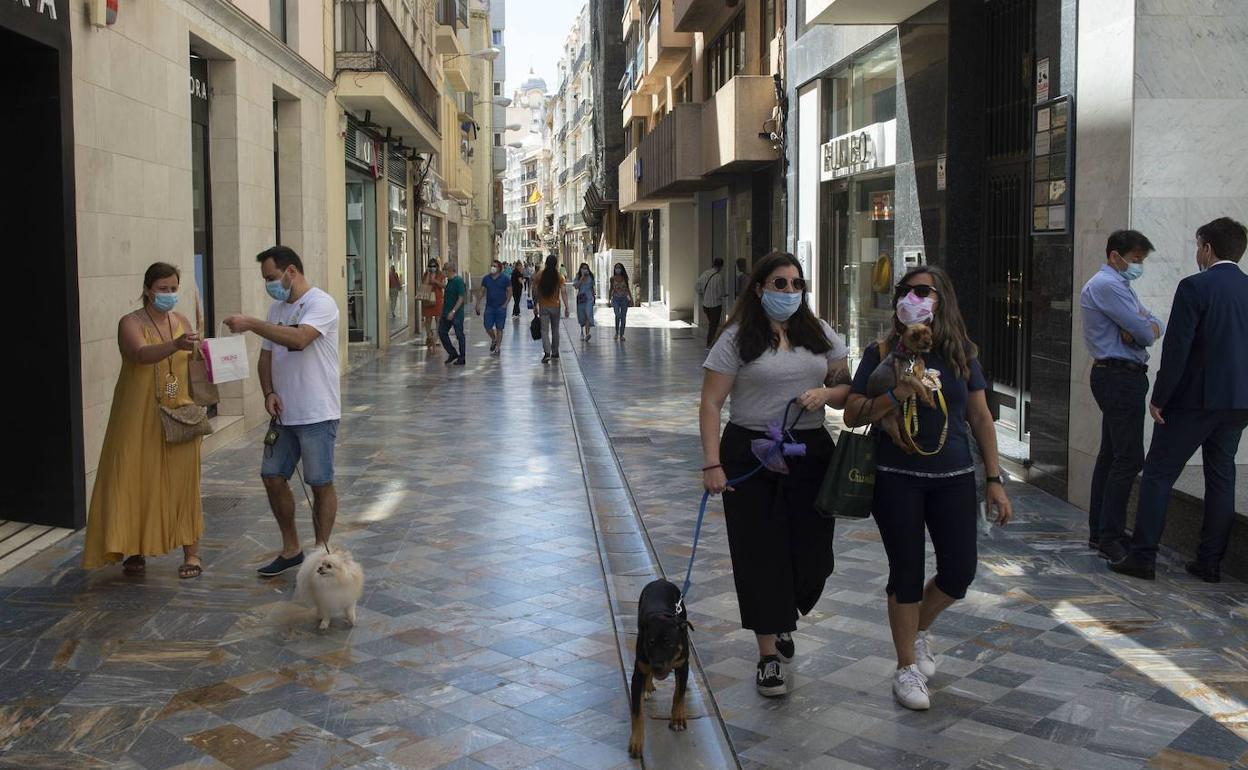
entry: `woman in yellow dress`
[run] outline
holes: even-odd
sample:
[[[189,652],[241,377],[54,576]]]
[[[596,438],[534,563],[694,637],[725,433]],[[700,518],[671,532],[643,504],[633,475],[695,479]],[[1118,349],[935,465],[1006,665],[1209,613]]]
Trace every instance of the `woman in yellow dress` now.
[[[158,404],[172,408],[192,404],[189,376],[190,351],[200,342],[192,323],[175,311],[180,275],[176,266],[157,262],[146,270],[141,308],[122,317],[117,332],[123,365],[115,389],[88,517],[83,566],[89,569],[123,560],[125,574],[140,575],[145,571],[145,556],[162,555],[181,545],[185,556],[178,573],[181,578],[194,578],[203,573],[197,547],[203,528],[200,488],[200,437],[184,443],[166,443]]]

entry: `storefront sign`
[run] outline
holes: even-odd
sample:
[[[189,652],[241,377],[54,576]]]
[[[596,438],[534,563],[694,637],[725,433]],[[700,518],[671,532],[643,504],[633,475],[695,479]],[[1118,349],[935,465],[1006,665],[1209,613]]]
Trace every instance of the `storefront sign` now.
[[[885,122],[873,124],[859,130],[837,137],[822,145],[820,155],[821,170],[820,177],[823,182],[863,172],[896,165],[896,119]]]
[[[209,121],[209,104],[210,90],[207,60],[193,55],[189,61],[188,85],[190,97],[192,121],[198,125],[207,126]]]
[[[54,0],[13,0],[19,5],[41,15],[46,15],[50,20],[55,21],[59,20],[58,12]]]
[[[1070,160],[1072,103],[1067,95],[1035,106],[1033,110],[1034,120],[1033,159],[1031,201],[1031,234],[1059,234],[1067,231],[1069,222],[1071,164]]]

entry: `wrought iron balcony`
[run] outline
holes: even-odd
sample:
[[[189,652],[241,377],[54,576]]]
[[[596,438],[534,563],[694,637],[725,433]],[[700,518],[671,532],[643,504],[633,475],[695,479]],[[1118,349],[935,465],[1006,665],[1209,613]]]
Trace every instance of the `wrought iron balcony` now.
[[[400,30],[382,3],[377,0],[335,0],[335,8],[337,21],[336,36],[335,65],[337,71],[386,72],[397,82],[421,114],[438,131],[439,96],[438,91]]]

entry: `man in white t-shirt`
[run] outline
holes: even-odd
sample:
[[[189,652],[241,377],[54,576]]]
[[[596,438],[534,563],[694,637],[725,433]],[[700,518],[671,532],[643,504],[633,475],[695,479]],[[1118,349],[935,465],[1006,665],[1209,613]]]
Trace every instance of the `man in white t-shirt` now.
[[[699,299],[707,325],[706,347],[709,349],[715,341],[715,337],[721,320],[722,308],[726,294],[723,273],[724,262],[722,258],[715,258],[712,263],[712,267],[702,273],[695,285],[695,292]]]
[[[288,481],[302,459],[304,478],[313,491],[314,527],[317,547],[328,542],[336,518],[337,497],[334,485],[334,444],[341,414],[338,342],[339,310],[332,296],[308,283],[300,257],[289,247],[275,246],[257,255],[268,294],[274,299],[266,320],[240,315],[231,316],[223,322],[235,333],[250,331],[263,338],[258,369],[267,412],[272,416],[278,438],[270,445],[268,438],[260,472],[283,539],[282,551],[271,563],[257,570],[261,576],[270,577],[300,566],[304,558],[295,520],[295,500]]]

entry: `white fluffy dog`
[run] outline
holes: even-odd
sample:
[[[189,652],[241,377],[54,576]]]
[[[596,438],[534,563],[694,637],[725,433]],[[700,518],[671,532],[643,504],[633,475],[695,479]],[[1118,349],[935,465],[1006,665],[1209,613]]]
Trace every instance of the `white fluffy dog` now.
[[[318,550],[306,558],[297,573],[295,599],[315,606],[320,620],[319,626],[321,630],[329,629],[332,616],[344,616],[353,627],[356,620],[356,605],[362,596],[364,585],[364,573],[348,550],[335,548],[330,551]]]

